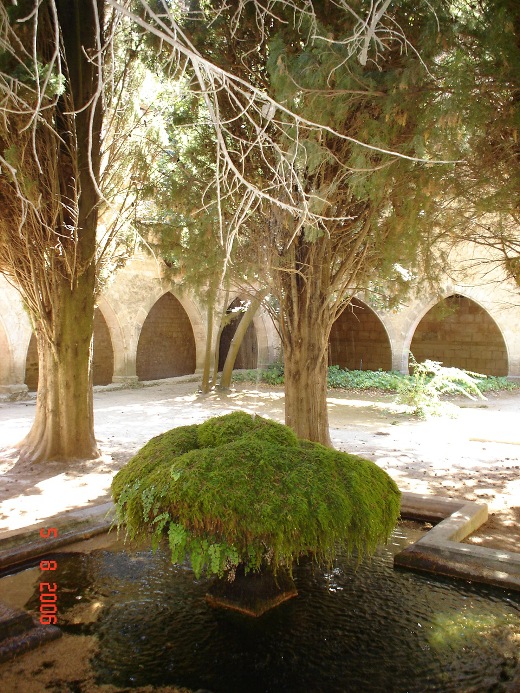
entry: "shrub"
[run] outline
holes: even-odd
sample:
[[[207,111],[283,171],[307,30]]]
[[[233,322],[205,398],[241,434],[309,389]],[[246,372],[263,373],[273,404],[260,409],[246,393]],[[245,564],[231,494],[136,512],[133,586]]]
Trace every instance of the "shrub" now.
[[[328,387],[332,388],[363,391],[370,390],[376,390],[390,392],[396,392],[403,379],[409,378],[408,377],[394,371],[368,371],[341,369],[339,366],[330,366],[328,369]]]
[[[405,375],[395,371],[347,370],[336,365],[328,367],[328,388],[355,391],[405,392],[409,389],[413,389],[417,384],[414,380],[414,375]],[[265,383],[271,385],[284,385],[283,365],[276,364],[265,369],[253,369],[234,373],[233,382]],[[474,377],[476,386],[481,393],[493,391],[509,391],[519,388],[518,384],[509,380],[505,377],[488,376],[468,373]],[[434,372],[430,371],[426,377],[425,384],[435,376]],[[460,381],[460,385],[464,386],[465,376]],[[461,373],[465,373],[460,369],[455,369]],[[429,363],[439,363],[430,360]],[[454,389],[450,394],[456,394]]]
[[[151,534],[153,547],[167,532],[173,563],[182,562],[188,554],[196,577],[204,572],[221,576],[228,570],[230,576],[241,562],[248,572],[270,564],[274,572],[283,565],[290,570],[294,560],[309,554],[317,561],[329,564],[333,561],[338,543],[359,555],[373,552],[379,543],[386,541],[399,516],[400,493],[392,479],[373,462],[299,439],[290,429],[278,423],[242,412],[235,413],[211,419],[200,425],[177,428],[153,439],[115,476],[112,486],[118,524],[125,525],[130,538]]]
[[[414,413],[420,416],[425,416],[429,414],[438,414],[442,412],[444,404],[441,400],[441,394],[456,394],[463,395],[471,399],[481,398],[486,399],[479,388],[479,381],[487,377],[470,371],[453,367],[445,367],[439,362],[427,360],[419,364],[410,353],[410,360],[413,370],[412,376],[408,379],[403,381],[398,392],[398,401],[413,407]]]

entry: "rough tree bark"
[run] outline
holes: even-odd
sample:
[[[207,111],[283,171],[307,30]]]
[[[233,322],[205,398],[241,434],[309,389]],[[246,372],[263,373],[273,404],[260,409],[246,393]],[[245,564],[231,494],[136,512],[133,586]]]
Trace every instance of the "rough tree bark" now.
[[[27,74],[39,88],[31,90],[14,80],[11,95],[13,106],[3,110],[4,120],[0,131],[1,153],[14,158],[1,183],[0,194],[5,219],[0,229],[0,268],[14,280],[27,307],[36,336],[39,356],[39,382],[35,419],[30,432],[20,444],[20,459],[35,462],[51,459],[93,458],[98,455],[94,432],[91,367],[93,324],[96,283],[96,234],[98,217],[102,106],[100,95],[102,82],[101,63],[104,0],[45,0],[41,4],[25,0],[15,9],[21,14],[4,27],[3,46],[12,46],[11,70],[15,71],[27,65]],[[60,86],[54,90],[43,80],[46,68]]]
[[[21,458],[36,461],[57,458],[94,458],[99,454],[94,433],[92,382],[92,345],[96,279],[96,241],[101,125],[102,119],[101,102],[94,97],[102,77],[94,57],[102,45],[102,37],[99,30],[103,20],[103,0],[57,0],[56,6],[66,68],[66,90],[68,98],[57,102],[56,131],[64,144],[56,153],[58,170],[71,171],[71,178],[62,182],[62,213],[56,233],[60,235],[73,235],[77,271],[73,277],[59,274],[50,278],[49,313],[44,316],[33,311],[31,316],[37,337],[39,360],[39,382],[35,420],[31,430],[20,446]],[[71,199],[77,201],[76,209],[69,211]],[[71,121],[68,110],[72,103],[75,113]],[[72,168],[78,179],[73,180]]]
[[[53,340],[47,338],[40,320],[34,316],[39,358],[39,379],[35,419],[29,433],[20,445],[20,458],[32,461],[38,461],[56,458],[67,459],[89,459],[99,455],[94,434],[94,426],[91,369],[91,350],[94,304],[94,285],[84,277],[79,286],[72,290],[67,284],[54,290],[53,325]]]
[[[280,242],[278,253],[271,256],[273,292],[279,303],[278,321],[284,356],[285,408],[285,421],[300,437],[332,447],[329,431],[327,401],[328,342],[333,323],[355,292],[356,283],[363,270],[372,218],[369,205],[362,203],[356,207],[356,217],[343,223],[331,224],[327,232],[315,239],[306,237],[304,229],[295,229],[295,222],[282,212],[273,208],[270,229],[280,239],[287,239],[285,249]]]
[[[283,340],[284,354],[285,410],[285,423],[292,428],[299,437],[332,447],[329,431],[327,400],[327,361],[328,331],[305,315],[294,331],[290,340]]]
[[[299,233],[280,260],[279,268],[273,274],[274,291],[279,303],[279,324],[284,356],[285,408],[285,423],[293,429],[299,437],[332,447],[329,432],[327,401],[327,366],[328,340],[333,319],[332,301],[330,291],[330,267],[327,263],[326,243],[318,241],[314,243],[308,242]]]

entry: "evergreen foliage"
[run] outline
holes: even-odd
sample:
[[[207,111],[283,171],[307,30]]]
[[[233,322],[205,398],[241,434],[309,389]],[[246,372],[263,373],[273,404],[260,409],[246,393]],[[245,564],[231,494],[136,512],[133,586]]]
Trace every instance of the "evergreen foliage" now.
[[[435,282],[445,266],[446,245],[435,245],[439,238],[477,238],[507,252],[507,270],[514,274],[519,265],[511,250],[519,233],[509,233],[511,219],[518,227],[518,8],[513,0],[419,4],[407,1],[385,5],[381,24],[360,54],[350,43],[359,18],[330,0],[308,4],[309,14],[279,2],[267,21],[260,21],[256,3],[225,6],[218,0],[207,0],[182,17],[184,31],[201,55],[264,93],[272,101],[256,111],[245,94],[216,89],[211,98],[220,118],[219,133],[230,157],[228,162],[215,158],[216,142],[200,93],[184,97],[171,122],[183,125],[183,152],[158,189],[169,215],[162,239],[179,237],[172,226],[182,228],[183,240],[173,252],[173,263],[193,264],[190,272],[216,293],[207,257],[212,251],[238,279],[269,286],[285,354],[286,421],[302,436],[329,443],[325,397],[327,332],[350,298],[362,289],[385,293],[384,302],[393,306],[410,286],[410,270],[416,270],[415,282]],[[249,189],[229,174],[231,162],[250,184],[272,197],[250,204]],[[301,127],[273,102],[322,127]],[[233,223],[241,226],[231,245],[221,242]],[[278,171],[289,172],[283,179],[291,185],[281,185]],[[354,3],[360,17],[364,15],[363,3]],[[436,165],[436,160],[451,160],[451,164]],[[488,214],[500,212],[491,224]],[[233,244],[231,263],[225,258]],[[172,142],[180,139],[172,130]]]
[[[515,0],[483,0],[477,3],[462,0],[453,4],[452,42],[438,63],[439,88],[444,94],[428,105],[430,110],[437,113],[439,128],[449,120],[457,124],[458,163],[452,171],[447,170],[440,216],[434,220],[442,237],[456,243],[467,239],[492,249],[491,261],[501,260],[506,271],[520,284],[520,235],[518,231],[520,219],[520,4]]]
[[[450,13],[405,2],[388,7],[387,20],[398,32],[389,31],[383,51],[370,43],[367,62],[360,61],[347,43],[358,20],[333,2],[313,3],[313,21],[283,5],[267,24],[256,24],[254,11],[243,10],[239,26],[232,22],[233,10],[215,1],[201,7],[214,21],[186,21],[186,31],[198,51],[302,118],[317,123],[321,127],[299,127],[279,109],[267,110],[261,126],[251,117],[246,98],[230,98],[224,89],[215,96],[230,157],[248,180],[270,195],[272,202],[264,198],[240,216],[247,193],[240,185],[229,186],[219,200],[225,220],[240,220],[239,238],[245,260],[256,266],[262,284],[268,281],[285,356],[286,423],[303,437],[330,445],[325,397],[328,336],[333,323],[353,295],[389,279],[393,301],[411,285],[395,267],[420,267],[419,280],[433,279],[438,268],[431,252],[432,226],[428,218],[443,189],[447,166],[435,166],[434,160],[458,158],[457,123],[451,119],[438,128],[437,113],[427,107],[439,94],[434,62],[446,50],[439,42],[440,31],[449,29]],[[207,171],[201,175],[205,185],[205,210],[217,208]],[[274,172],[283,170],[293,177],[291,186],[281,185]],[[265,134],[265,147],[258,149],[259,127]]]
[[[203,573],[222,576],[226,571],[232,580],[237,565],[243,564],[247,572],[269,565],[275,571],[284,565],[290,572],[293,561],[310,554],[318,563],[333,561],[338,543],[360,556],[372,553],[379,543],[386,541],[399,516],[400,493],[392,479],[373,462],[299,439],[290,429],[278,423],[240,411],[208,420],[203,424],[176,428],[149,441],[114,478],[112,488],[119,525],[125,525],[130,538],[152,535],[152,546],[156,546],[167,531],[173,562],[183,562],[188,555],[197,578]]]

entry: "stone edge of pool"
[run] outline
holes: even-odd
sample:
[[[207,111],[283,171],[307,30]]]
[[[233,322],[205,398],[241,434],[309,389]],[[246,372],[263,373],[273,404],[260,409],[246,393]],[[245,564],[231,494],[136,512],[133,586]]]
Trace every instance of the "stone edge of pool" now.
[[[401,503],[401,517],[438,523],[427,534],[394,557],[394,566],[492,585],[511,590],[520,591],[520,553],[460,543],[468,536],[486,522],[488,515],[488,505],[469,501],[448,499],[441,497],[410,493],[403,493]]]
[[[420,539],[395,556],[394,565],[399,567],[493,585],[507,589],[520,591],[520,553],[460,543],[487,520],[488,512],[487,505],[469,501],[448,499],[442,497],[403,492],[401,502],[401,518],[432,522],[435,526]],[[114,523],[114,509],[111,501],[102,504],[67,512],[27,528],[4,533],[0,537],[0,575],[43,555],[48,554],[67,545],[108,531]],[[41,539],[39,529],[52,526],[58,529],[58,538]]]

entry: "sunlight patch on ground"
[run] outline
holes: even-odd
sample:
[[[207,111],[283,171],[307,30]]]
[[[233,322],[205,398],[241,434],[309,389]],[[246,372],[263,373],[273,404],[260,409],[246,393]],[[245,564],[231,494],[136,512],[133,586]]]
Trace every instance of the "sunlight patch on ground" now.
[[[514,499],[513,502],[515,505],[520,506],[520,479],[510,480],[511,481],[506,482],[504,489],[504,495],[510,497],[508,498]]]
[[[390,474],[402,492],[403,491],[421,494],[428,494],[430,493],[428,480],[412,478],[398,471],[395,473]]]
[[[284,392],[276,392],[256,390],[249,390],[225,391],[216,391],[210,393],[204,397],[203,401],[208,402],[225,402],[229,400],[241,402],[249,399],[260,400],[268,402],[278,401],[284,398]]]
[[[469,440],[473,442],[488,443],[498,443],[514,445],[520,445],[520,430],[518,424],[518,413],[504,412],[485,412],[481,410],[477,412],[473,411],[473,416],[469,415],[469,410],[460,410],[459,418],[461,425]]]
[[[8,448],[18,443],[29,432],[32,421],[32,416],[31,420],[25,419],[14,419],[0,423],[0,448]]]
[[[396,413],[400,413],[404,411],[403,405],[397,405],[389,401],[369,401],[365,400],[327,397],[327,402],[329,405],[353,408],[364,408],[386,412]]]
[[[24,493],[12,497],[0,503],[0,531],[9,531],[40,522],[59,513],[78,507],[85,506],[108,493],[110,486],[112,475],[107,473],[91,473],[87,475],[75,477],[71,474],[62,473],[44,480],[34,485],[34,493],[29,489]]]

